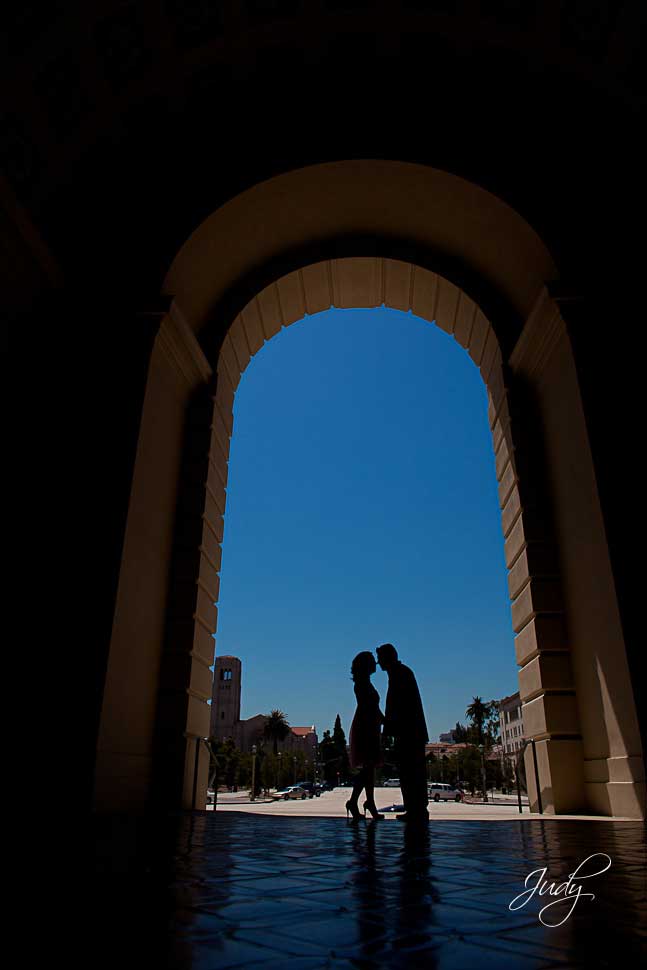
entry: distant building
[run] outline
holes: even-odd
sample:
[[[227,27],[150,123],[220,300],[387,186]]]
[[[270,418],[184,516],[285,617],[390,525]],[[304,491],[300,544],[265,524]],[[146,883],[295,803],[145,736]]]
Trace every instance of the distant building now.
[[[264,731],[268,715],[258,714],[247,719],[239,721],[235,726],[234,732],[231,736],[237,746],[241,751],[250,752],[253,745],[258,745],[264,741]]]
[[[278,742],[278,751],[292,755],[302,751],[306,758],[314,760],[317,755],[318,740],[315,725],[303,727],[292,727],[287,737],[283,740]],[[272,747],[272,742],[268,742],[264,735],[264,730],[269,714],[258,714],[248,719],[239,721],[235,728],[234,732],[231,736],[240,750],[249,752],[254,744],[258,745],[263,742]]]
[[[239,658],[229,655],[216,657],[212,693],[210,735],[220,741],[231,738],[240,750],[249,752],[254,744],[259,745],[264,739],[264,730],[269,714],[258,714],[244,720],[240,719],[242,676],[242,664]],[[306,758],[314,760],[317,754],[318,740],[315,725],[300,727],[292,727],[289,735],[278,746],[281,752],[292,754],[303,752]]]
[[[269,714],[258,714],[248,719],[239,721],[234,726],[230,736],[241,751],[250,752],[253,745],[264,743],[269,751],[274,744],[264,737],[264,730]],[[301,751],[308,760],[315,760],[317,756],[318,740],[315,725],[302,727],[291,727],[290,732],[284,740],[278,742],[278,751],[290,755]]]
[[[450,730],[449,732],[439,734],[439,743],[451,744],[455,743],[456,739],[454,730]]]
[[[306,755],[306,757],[316,759],[318,750],[318,739],[315,726],[296,727],[291,728],[292,737],[290,740],[290,746],[288,749],[283,744],[283,750],[289,750],[293,752],[297,750],[302,750]]]
[[[503,758],[503,746],[499,743],[495,743],[490,749],[486,756],[486,760],[491,761],[496,761],[501,762]]]
[[[240,721],[240,713],[242,666],[240,659],[229,655],[224,655],[216,658],[215,662],[212,695],[210,730],[210,735],[220,740],[235,736],[236,726]]]
[[[466,743],[460,742],[449,742],[427,743],[425,746],[425,752],[427,756],[432,754],[437,758],[447,755],[456,754],[461,750],[471,746]]]
[[[524,743],[524,729],[520,696],[519,691],[514,694],[506,697],[499,701],[499,713],[501,746],[503,756],[514,757]]]

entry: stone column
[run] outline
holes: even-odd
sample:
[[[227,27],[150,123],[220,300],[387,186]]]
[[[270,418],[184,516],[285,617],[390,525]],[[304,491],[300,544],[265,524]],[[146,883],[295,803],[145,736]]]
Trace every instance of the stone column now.
[[[522,363],[523,358],[517,347],[508,366],[502,364],[489,381],[489,415],[493,436],[508,576],[517,662],[520,668],[519,679],[525,734],[535,739],[543,812],[558,814],[583,811],[585,807],[582,761],[582,746],[569,646],[551,499],[546,477],[546,451],[532,387]],[[531,807],[536,811],[538,804],[532,751],[529,747],[524,758]]]
[[[192,528],[192,508],[204,505],[205,484],[196,487],[191,457],[202,434],[205,392],[212,371],[199,345],[176,306],[163,318],[150,362],[132,482],[105,683],[97,752],[95,807],[101,811],[141,811],[151,804],[181,804],[185,766],[191,744],[185,734],[206,732],[209,706],[196,695],[209,697],[215,606],[202,607],[203,598],[213,599],[214,587],[202,580],[195,559],[198,546]],[[194,613],[209,627],[200,641],[200,651],[187,650],[187,642],[199,625]],[[180,551],[195,542],[192,558]],[[198,605],[190,606],[190,582]]]
[[[536,740],[544,811],[562,812],[583,811],[639,818],[644,816],[644,780],[639,733],[611,567],[571,345],[559,306],[544,288],[539,296],[510,359],[515,449],[511,447],[507,482],[514,478],[503,513],[513,617],[526,734]],[[531,800],[536,798],[531,752],[525,753]]]

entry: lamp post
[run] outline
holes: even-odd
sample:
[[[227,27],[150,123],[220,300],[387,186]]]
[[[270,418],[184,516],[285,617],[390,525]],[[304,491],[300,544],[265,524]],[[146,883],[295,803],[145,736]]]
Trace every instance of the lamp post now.
[[[297,759],[295,754],[293,757],[293,784],[297,785],[296,784],[296,771]]]
[[[253,745],[251,750],[252,754],[252,776],[250,797],[250,801],[255,801],[255,776],[256,758],[256,754],[257,750],[256,745]]]
[[[305,764],[304,768],[305,774],[305,780],[309,782],[308,765],[308,759],[305,759]]]
[[[278,791],[280,783],[281,780],[282,752],[278,751],[278,764],[277,787]]]

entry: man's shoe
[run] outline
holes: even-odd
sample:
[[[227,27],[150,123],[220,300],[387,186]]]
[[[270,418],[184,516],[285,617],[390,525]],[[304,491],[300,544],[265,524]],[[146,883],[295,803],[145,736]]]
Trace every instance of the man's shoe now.
[[[429,816],[428,812],[412,813],[408,812],[396,815],[396,819],[403,822],[422,824],[429,822]]]

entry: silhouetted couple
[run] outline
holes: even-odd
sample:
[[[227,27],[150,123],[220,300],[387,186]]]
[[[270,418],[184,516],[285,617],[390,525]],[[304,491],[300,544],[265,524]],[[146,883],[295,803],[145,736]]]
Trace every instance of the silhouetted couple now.
[[[384,763],[383,749],[388,749],[398,768],[405,812],[396,818],[408,822],[419,822],[428,820],[428,805],[425,751],[428,735],[421,698],[413,671],[399,660],[395,647],[391,644],[384,644],[376,649],[377,662],[387,673],[389,681],[384,716],[380,710],[378,693],[371,683],[371,676],[376,670],[376,659],[370,651],[361,652],[353,660],[351,670],[357,706],[350,731],[350,765],[359,771],[354,779],[352,796],[346,804],[347,811],[355,819],[361,818],[358,805],[361,792],[365,789],[364,813],[369,812],[374,819],[384,818],[377,810],[374,798],[375,769]]]

